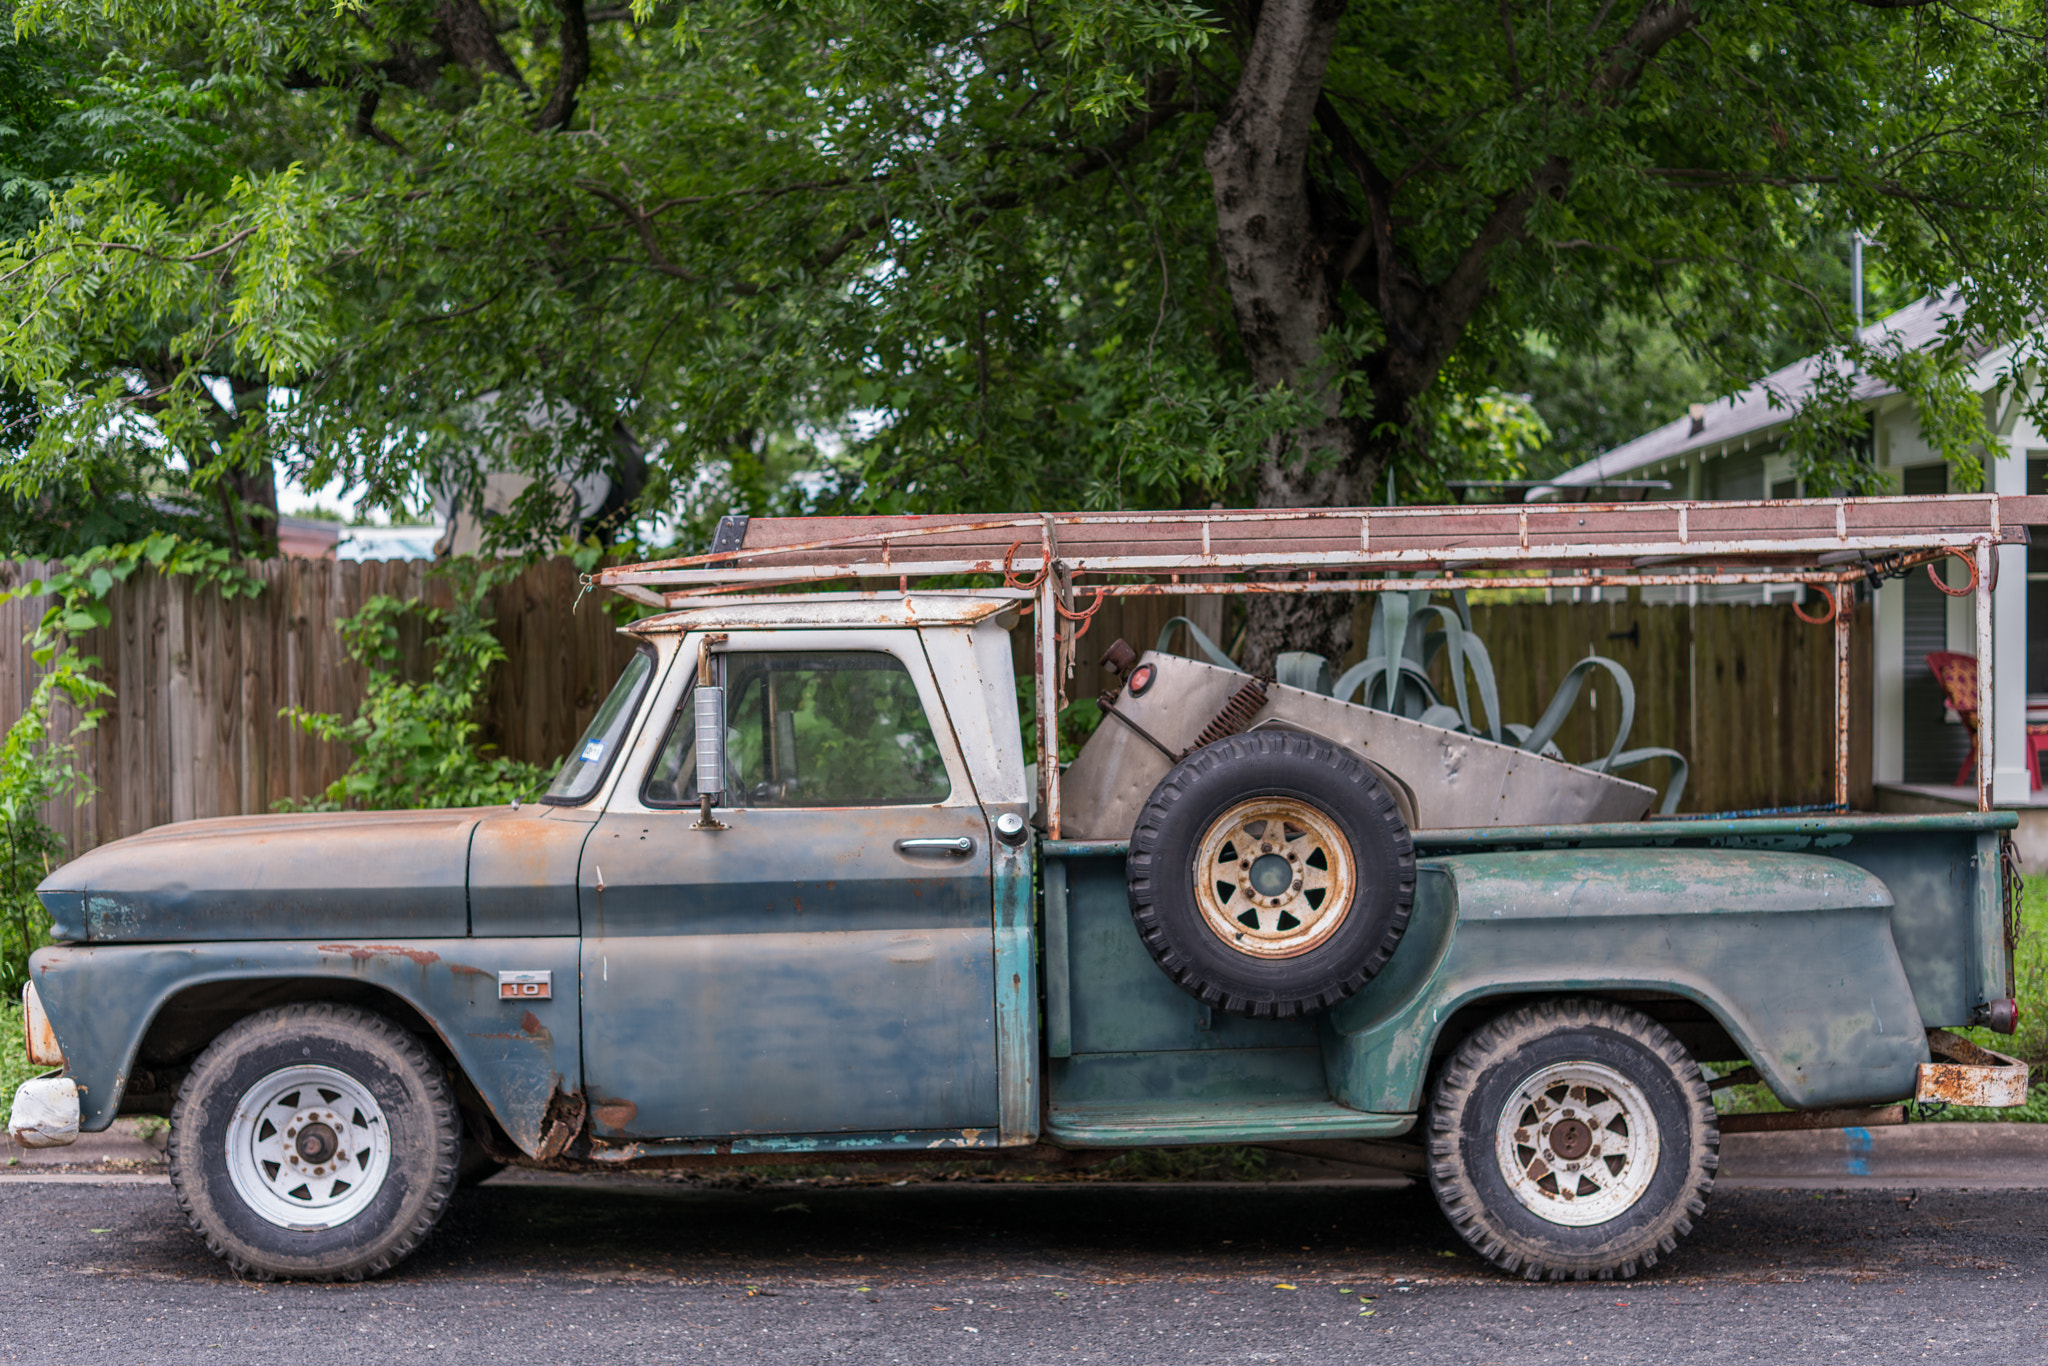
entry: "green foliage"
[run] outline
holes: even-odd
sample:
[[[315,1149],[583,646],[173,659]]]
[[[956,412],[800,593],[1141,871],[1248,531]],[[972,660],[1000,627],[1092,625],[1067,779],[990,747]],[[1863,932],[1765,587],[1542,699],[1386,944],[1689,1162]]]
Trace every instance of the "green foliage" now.
[[[1104,716],[1095,698],[1071,700],[1057,715],[1061,764],[1069,763],[1078,757],[1079,752],[1103,721]],[[1037,713],[1032,680],[1027,676],[1019,676],[1016,681],[1016,694],[1023,740],[1023,751],[1029,764],[1037,762]],[[1017,629],[1028,629],[1028,624]]]
[[[1505,364],[1499,378],[1503,387],[1524,391],[1551,433],[1542,450],[1529,464],[1529,478],[1550,477],[1686,414],[1690,403],[1711,401],[1723,394],[1727,377],[1692,355],[1669,327],[1658,321],[1612,316],[1584,349],[1563,350],[1540,332],[1526,337],[1520,354]]]
[[[488,470],[621,476],[610,529],[658,509],[696,546],[720,511],[1161,506],[1249,503],[1285,434],[1324,416],[1314,375],[1253,374],[1203,151],[1238,90],[1257,13],[1152,0],[641,4],[588,12],[589,78],[578,79],[555,5],[496,7],[482,53],[450,51],[440,6],[377,1],[311,8],[269,0],[30,0],[0,61],[0,200],[21,214],[0,254],[0,375],[33,431],[0,476],[26,523],[56,488],[86,508],[104,491],[189,494],[208,519],[222,489],[278,461],[312,486],[340,477],[378,507],[414,506],[431,490],[474,490]],[[1301,269],[1340,273],[1320,349],[1351,419],[1403,434],[1406,489],[1531,462],[1465,428],[1504,392],[1531,391],[1560,448],[1583,452],[1819,348],[1849,349],[1842,257],[1851,230],[1874,235],[1880,291],[1893,300],[1961,284],[1961,338],[2018,340],[2014,375],[2043,359],[2033,311],[2048,279],[2038,114],[2048,94],[2037,8],[2011,2],[1916,7],[1727,5],[1656,51],[1620,99],[1597,89],[1637,11],[1586,1],[1481,14],[1437,0],[1377,0],[1347,7],[1337,27],[1302,177],[1314,219]],[[1422,345],[1382,315],[1443,288],[1476,251],[1484,267],[1446,355],[1423,366],[1417,413],[1393,412],[1392,378]],[[1980,436],[1960,402],[1958,350],[1924,364],[1873,354],[1936,419],[1936,443],[1966,472]],[[1855,486],[1855,433],[1823,395],[1798,446],[1810,487]],[[511,542],[551,545],[569,514],[544,480],[495,529]],[[1392,233],[1387,263],[1366,224]]]
[[[357,614],[339,623],[340,636],[350,656],[369,670],[369,682],[359,714],[353,718],[293,708],[284,713],[316,737],[350,746],[356,758],[310,809],[409,809],[490,805],[534,796],[546,788],[552,769],[499,756],[479,742],[479,715],[490,668],[507,656],[491,628],[490,597],[501,570],[485,564],[457,561],[454,569],[455,605],[438,609],[384,595],[372,596]],[[408,616],[424,623],[433,660],[429,677],[422,681],[405,678],[400,625]]]
[[[68,736],[53,743],[49,735],[49,717],[55,698],[64,697],[84,716],[97,717],[89,704],[105,691],[104,686],[62,671],[54,671],[42,677],[28,707],[0,741],[0,904],[0,999],[16,1000],[27,977],[28,956],[46,941],[50,920],[34,890],[66,853],[62,841],[42,818],[42,807],[70,795],[82,800],[84,791]]]
[[[21,1083],[54,1070],[33,1066],[28,1062],[22,1042],[24,1038],[23,1010],[18,986],[0,1000],[0,1092],[10,1103],[15,1090]]]
[[[1552,435],[1530,397],[1489,389],[1469,396],[1447,391],[1424,405],[1431,460],[1397,469],[1396,499],[1411,503],[1453,502],[1446,484],[1449,479],[1512,480],[1528,477],[1532,465]]]

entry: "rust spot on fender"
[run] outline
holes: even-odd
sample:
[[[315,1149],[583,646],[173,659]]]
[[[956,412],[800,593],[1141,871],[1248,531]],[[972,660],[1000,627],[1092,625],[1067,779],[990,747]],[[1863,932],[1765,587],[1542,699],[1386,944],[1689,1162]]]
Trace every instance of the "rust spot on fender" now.
[[[424,967],[440,960],[440,954],[428,950],[392,945],[361,945],[332,944],[318,946],[319,953],[345,954],[358,963],[375,958],[389,956],[407,958]]]
[[[591,1112],[594,1123],[605,1128],[615,1130],[623,1129],[632,1122],[637,1115],[637,1104],[628,1099],[614,1099],[598,1098],[592,1106]]]
[[[533,1151],[535,1158],[548,1163],[559,1157],[583,1126],[586,1113],[586,1100],[582,1091],[570,1092],[561,1089],[559,1078],[542,1120],[540,1138]]]
[[[521,1027],[526,1036],[537,1042],[553,1043],[551,1032],[535,1013],[529,1010],[523,1013]]]
[[[453,976],[490,976],[491,974],[489,970],[462,963],[450,961],[446,965]]]

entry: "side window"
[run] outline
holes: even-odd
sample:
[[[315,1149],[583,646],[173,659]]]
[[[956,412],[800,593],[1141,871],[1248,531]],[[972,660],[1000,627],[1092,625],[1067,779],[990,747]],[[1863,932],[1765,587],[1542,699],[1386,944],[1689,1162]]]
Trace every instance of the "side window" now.
[[[727,761],[732,805],[768,808],[923,805],[944,801],[951,789],[941,753],[912,678],[899,659],[879,651],[733,653],[720,656],[727,692]],[[696,801],[690,698],[685,696],[642,791],[649,806],[686,805]]]

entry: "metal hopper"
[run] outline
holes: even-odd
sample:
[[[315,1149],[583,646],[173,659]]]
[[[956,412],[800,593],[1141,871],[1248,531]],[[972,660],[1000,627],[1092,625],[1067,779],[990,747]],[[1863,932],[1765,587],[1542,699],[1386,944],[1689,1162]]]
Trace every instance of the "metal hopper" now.
[[[1410,828],[1427,830],[1641,820],[1655,799],[1654,789],[1564,761],[1275,682],[1249,715],[1238,715],[1233,730],[1277,726],[1313,733],[1350,748],[1388,779]],[[1145,653],[1093,736],[1062,777],[1062,836],[1075,839],[1127,840],[1146,800],[1174,763],[1247,685],[1247,674],[1156,651]]]

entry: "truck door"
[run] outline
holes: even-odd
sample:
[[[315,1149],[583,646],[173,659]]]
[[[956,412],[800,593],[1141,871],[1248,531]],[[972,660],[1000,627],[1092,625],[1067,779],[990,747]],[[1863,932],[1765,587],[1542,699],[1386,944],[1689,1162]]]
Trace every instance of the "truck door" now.
[[[583,849],[581,875],[584,1065],[594,1137],[615,1140],[994,1127],[998,1118],[990,833],[914,630],[735,634],[709,655],[713,675],[727,690],[728,791],[713,816],[725,829],[699,829],[690,707],[699,642],[686,640],[677,679],[658,700],[639,775],[628,773]]]

